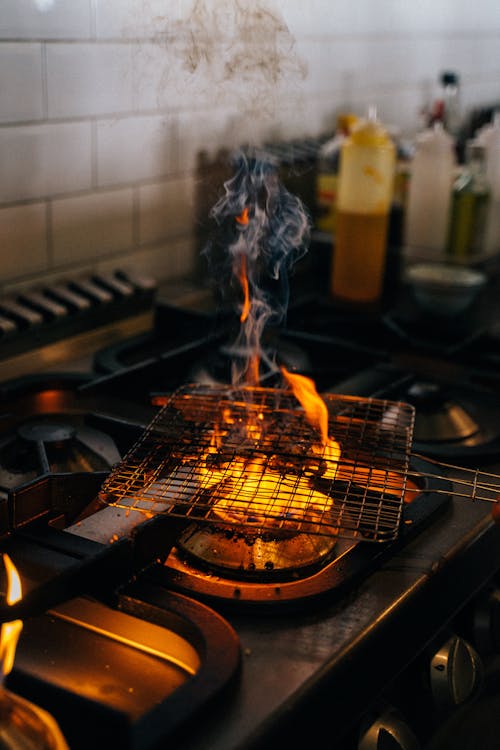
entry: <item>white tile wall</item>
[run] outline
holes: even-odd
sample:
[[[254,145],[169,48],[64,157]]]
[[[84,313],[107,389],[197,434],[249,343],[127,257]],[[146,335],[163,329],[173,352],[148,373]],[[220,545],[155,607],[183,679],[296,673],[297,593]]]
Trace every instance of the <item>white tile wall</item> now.
[[[126,112],[132,111],[131,51],[129,45],[117,44],[60,43],[47,45],[47,82],[48,114],[49,118],[70,118]]]
[[[6,202],[44,197],[56,194],[91,188],[91,130],[89,122],[76,122],[18,126],[19,127],[0,128],[0,201]]]
[[[108,186],[128,182],[147,180],[168,174],[173,168],[174,152],[173,121],[170,117],[154,115],[105,120],[97,122],[97,178],[99,186]]]
[[[42,47],[39,43],[18,44],[6,42],[0,46],[0,89],[2,101],[2,106],[0,112],[0,122],[37,120],[42,118],[44,114],[43,108]]]
[[[128,188],[120,190],[102,192],[54,201],[52,206],[53,260],[56,266],[61,266],[91,261],[113,253],[130,250],[133,246],[133,189]]]
[[[0,290],[5,281],[41,272],[48,267],[49,261],[47,247],[46,206],[42,203],[31,204],[11,207],[0,209],[0,237],[2,277],[0,281]]]
[[[0,19],[0,38],[9,39],[13,38],[20,39],[73,39],[89,38],[91,33],[91,0],[2,0]]]
[[[144,185],[139,188],[139,239],[141,244],[149,244],[175,237],[189,234],[193,229],[195,220],[194,201],[195,184],[192,175],[184,178],[176,178],[156,184]]]
[[[460,73],[463,108],[500,101],[500,3],[496,0],[370,0],[262,0],[247,4],[231,0],[1,0],[0,28],[0,289],[56,276],[73,268],[83,270],[102,264],[126,263],[165,279],[189,271],[196,263],[193,235],[200,176],[198,169],[202,150],[212,159],[224,148],[230,150],[243,143],[317,135],[331,130],[339,111],[352,110],[361,115],[369,104],[375,104],[382,119],[411,135],[419,125],[419,112],[436,98],[438,74],[447,67]]]

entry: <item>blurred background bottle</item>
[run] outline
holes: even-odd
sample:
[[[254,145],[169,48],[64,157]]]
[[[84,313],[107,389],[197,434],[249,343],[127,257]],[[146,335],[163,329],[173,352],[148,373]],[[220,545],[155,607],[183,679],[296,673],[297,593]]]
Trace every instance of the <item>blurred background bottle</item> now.
[[[485,250],[485,243],[486,229],[490,198],[490,190],[486,174],[485,147],[476,140],[469,140],[466,146],[466,161],[462,171],[455,181],[452,192],[451,209],[446,250],[450,257],[459,261],[465,261],[483,254]]]
[[[432,127],[425,130],[416,137],[414,156],[412,160],[405,219],[405,243],[408,248],[441,253],[445,252],[451,201],[451,195],[456,163],[453,138],[445,131],[442,122],[437,121]]]
[[[335,135],[323,144],[318,155],[316,190],[316,206],[317,212],[316,227],[321,231],[334,233],[335,228],[336,205],[337,197],[339,160],[341,147],[346,137],[350,134],[358,119],[355,114],[340,114],[337,119]]]
[[[443,71],[439,77],[439,90],[437,98],[434,102],[428,117],[428,126],[430,127],[440,121],[447,132],[457,139],[462,125],[462,118],[459,75],[453,71]]]
[[[342,302],[366,304],[379,304],[382,292],[386,258],[388,221],[394,186],[396,148],[393,141],[378,119],[375,108],[370,108],[367,119],[361,120],[354,128],[350,136],[345,139],[341,147],[334,247],[330,290],[333,298]]]
[[[495,111],[491,122],[481,128],[477,134],[477,141],[485,148],[486,176],[490,190],[490,201],[486,223],[484,243],[484,250],[486,255],[493,255],[500,252],[500,111]]]
[[[443,123],[446,130],[456,139],[459,134],[462,122],[462,117],[460,95],[460,83],[458,73],[451,71],[444,71],[441,75],[440,81],[442,89],[443,111]]]

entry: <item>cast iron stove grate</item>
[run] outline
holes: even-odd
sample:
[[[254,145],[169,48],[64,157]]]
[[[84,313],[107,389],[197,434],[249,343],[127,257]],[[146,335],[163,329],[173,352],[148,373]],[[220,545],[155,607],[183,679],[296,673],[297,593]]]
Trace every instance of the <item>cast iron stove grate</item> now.
[[[102,486],[100,496],[108,504],[147,515],[164,514],[186,518],[193,522],[241,529],[279,537],[292,533],[334,536],[357,540],[388,541],[397,538],[402,515],[414,423],[414,407],[405,403],[327,394],[320,401],[326,408],[328,439],[321,439],[320,430],[310,424],[302,407],[290,390],[247,387],[187,385],[175,392],[161,409],[141,437],[110,474]]]

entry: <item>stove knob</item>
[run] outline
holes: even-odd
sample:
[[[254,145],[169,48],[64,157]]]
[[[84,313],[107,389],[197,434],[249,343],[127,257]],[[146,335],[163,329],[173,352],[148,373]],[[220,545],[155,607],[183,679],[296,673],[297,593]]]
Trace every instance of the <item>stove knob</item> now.
[[[359,740],[357,750],[420,750],[421,744],[407,723],[397,712],[392,709],[388,709],[365,730],[362,733]]]
[[[500,653],[500,589],[496,588],[492,588],[482,593],[476,604],[473,614],[473,624],[474,642],[481,654]]]
[[[483,671],[482,662],[478,654],[466,640],[456,635],[452,635],[431,658],[430,665],[430,686],[435,705],[438,710],[446,710],[457,706],[465,702],[475,693],[482,681]]]

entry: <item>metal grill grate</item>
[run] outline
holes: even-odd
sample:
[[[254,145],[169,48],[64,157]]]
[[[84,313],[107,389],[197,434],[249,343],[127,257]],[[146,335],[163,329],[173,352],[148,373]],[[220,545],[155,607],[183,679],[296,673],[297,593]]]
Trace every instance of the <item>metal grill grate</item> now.
[[[150,515],[160,513],[181,516],[200,523],[211,523],[278,535],[297,532],[387,542],[397,536],[401,519],[413,434],[414,408],[405,403],[327,394],[323,398],[328,410],[329,446],[321,445],[319,434],[308,422],[304,411],[290,391],[267,388],[187,385],[173,394],[126,456],[113,470],[102,487],[101,498],[108,504]],[[340,445],[339,456],[333,440]]]

